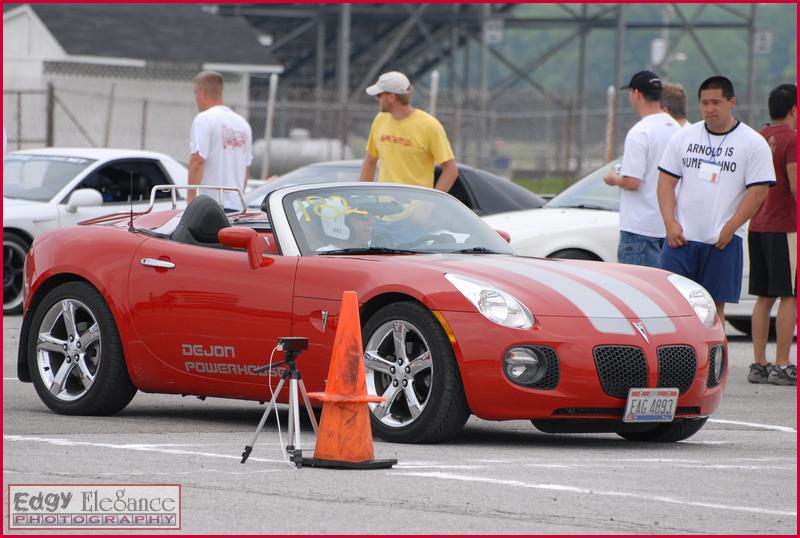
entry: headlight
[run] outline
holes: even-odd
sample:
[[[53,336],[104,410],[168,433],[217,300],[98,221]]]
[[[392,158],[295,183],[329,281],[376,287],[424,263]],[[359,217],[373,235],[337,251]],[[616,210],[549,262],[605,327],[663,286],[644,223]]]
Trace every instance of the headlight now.
[[[710,294],[701,286],[695,282],[685,277],[675,274],[670,274],[668,277],[669,282],[680,292],[689,303],[700,320],[707,327],[711,327],[716,319],[716,306]]]
[[[511,328],[526,329],[533,326],[533,316],[525,306],[510,294],[492,285],[452,273],[443,275],[487,318],[500,325]]]

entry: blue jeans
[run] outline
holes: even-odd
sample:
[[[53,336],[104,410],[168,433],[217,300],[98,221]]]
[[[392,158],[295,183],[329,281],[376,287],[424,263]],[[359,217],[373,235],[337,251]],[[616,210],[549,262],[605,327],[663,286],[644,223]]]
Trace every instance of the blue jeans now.
[[[645,236],[625,231],[620,231],[620,239],[618,249],[618,262],[622,263],[659,268],[661,251],[664,242],[664,238],[658,238]]]

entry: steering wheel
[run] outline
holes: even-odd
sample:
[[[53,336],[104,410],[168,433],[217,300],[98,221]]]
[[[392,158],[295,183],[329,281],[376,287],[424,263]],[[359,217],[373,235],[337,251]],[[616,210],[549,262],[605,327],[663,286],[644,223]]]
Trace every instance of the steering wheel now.
[[[418,238],[412,242],[408,244],[408,248],[412,249],[415,247],[419,247],[424,245],[429,246],[439,244],[456,243],[456,238],[452,235],[448,233],[431,233]]]

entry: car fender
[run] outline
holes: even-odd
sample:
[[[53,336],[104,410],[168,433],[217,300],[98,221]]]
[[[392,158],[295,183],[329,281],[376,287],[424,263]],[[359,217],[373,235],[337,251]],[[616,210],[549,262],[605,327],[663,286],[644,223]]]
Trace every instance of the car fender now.
[[[354,287],[361,305],[378,296],[388,294],[401,294],[412,298],[433,311],[448,307],[440,302],[445,296],[441,293],[451,287],[443,277],[441,271],[431,271],[422,267],[418,263],[401,264],[399,271],[396,263],[399,257],[374,257],[374,270],[364,265],[364,258],[354,257],[318,256],[301,258],[296,279],[295,296],[325,300],[340,301],[343,291]],[[386,280],[385,275],[378,279],[378,272],[392,271],[392,284],[383,284]],[[358,282],[357,286],[346,286],[344,282]],[[394,263],[390,264],[383,263],[391,259]]]
[[[56,208],[53,204],[38,202],[32,202],[20,200],[11,200],[3,198],[3,229],[19,229],[32,238],[47,230],[59,228],[59,216]]]
[[[507,231],[511,236],[511,244],[520,255],[529,256],[547,257],[561,250],[568,249],[580,249],[591,253],[604,261],[616,261],[619,236],[619,216],[618,212],[587,209],[563,208],[543,208],[531,210],[506,213],[483,218],[491,227]]]

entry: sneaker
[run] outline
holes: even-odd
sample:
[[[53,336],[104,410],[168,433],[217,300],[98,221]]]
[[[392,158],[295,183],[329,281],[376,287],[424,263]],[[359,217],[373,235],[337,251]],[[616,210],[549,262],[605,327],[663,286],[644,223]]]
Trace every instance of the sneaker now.
[[[768,377],[768,381],[770,384],[779,385],[796,386],[797,382],[797,367],[793,364],[789,364],[784,368],[776,366],[771,367]]]
[[[752,363],[750,367],[747,379],[749,383],[762,384],[768,383],[769,374],[771,369],[773,365],[769,363],[765,366],[761,365],[757,363]]]

